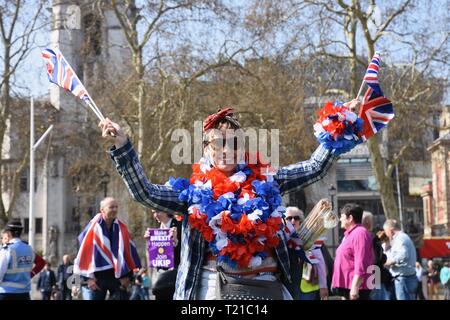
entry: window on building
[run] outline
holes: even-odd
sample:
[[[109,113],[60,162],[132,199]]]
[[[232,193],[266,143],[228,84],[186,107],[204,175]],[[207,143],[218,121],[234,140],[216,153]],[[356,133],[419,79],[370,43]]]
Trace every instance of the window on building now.
[[[368,191],[376,191],[377,189],[376,181],[374,176],[371,176],[366,179],[358,180],[338,180],[337,183],[338,191],[341,192]]]
[[[102,38],[101,21],[99,17],[93,14],[87,14],[83,19],[85,38],[84,44],[85,48],[85,53],[92,53],[97,56],[101,54],[101,42]]]
[[[43,218],[35,218],[35,224],[34,226],[35,230],[35,234],[42,234],[43,230]],[[24,218],[23,222],[24,230],[23,228],[23,233],[29,234],[29,218]]]
[[[29,179],[28,172],[24,172],[21,176],[19,182],[19,186],[20,192],[28,192],[29,190]],[[35,176],[34,183],[34,190],[36,193],[38,184],[37,180],[37,176]]]
[[[43,226],[43,219],[41,218],[36,218],[35,221],[35,233],[38,234],[42,234]]]
[[[21,175],[19,183],[20,192],[27,192],[28,190],[28,178],[26,173]]]
[[[24,229],[23,230],[24,233],[28,233],[29,231],[29,218],[25,218],[23,222]]]

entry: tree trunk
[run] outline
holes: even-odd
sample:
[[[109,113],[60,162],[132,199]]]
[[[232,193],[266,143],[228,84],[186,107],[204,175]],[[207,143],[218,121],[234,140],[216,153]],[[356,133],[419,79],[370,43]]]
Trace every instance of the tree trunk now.
[[[385,216],[388,219],[395,219],[399,222],[399,215],[396,201],[394,193],[393,182],[392,177],[385,175],[386,169],[385,171],[384,161],[381,155],[379,143],[380,140],[378,135],[375,135],[366,142],[368,146],[369,151],[373,170],[377,183]]]
[[[138,80],[138,140],[137,144],[138,154],[139,158],[141,158],[143,153],[144,141],[144,114],[145,92],[144,69],[142,58],[142,50],[138,50],[140,51],[135,54],[135,68]]]
[[[372,167],[374,172],[380,194],[382,204],[385,216],[388,219],[395,219],[399,222],[399,214],[394,188],[394,182],[391,176],[386,174],[387,163],[385,166],[384,160],[381,155],[380,148],[380,143],[382,143],[380,133],[379,133],[371,137],[367,142],[369,151],[371,158]],[[375,52],[373,39],[366,39],[368,54],[368,62],[369,64]]]
[[[0,134],[0,170],[2,175],[6,172],[4,172],[3,151],[3,143],[5,134],[7,130],[7,120],[9,112],[10,96],[10,48],[11,48],[10,44],[7,40],[4,44],[4,63],[3,76],[4,82],[3,87],[1,93],[1,101]],[[7,192],[8,185],[3,184],[4,180],[0,178],[0,219],[3,224],[6,224],[8,219],[8,213],[5,206],[3,199],[3,194]],[[10,208],[11,208],[13,204],[10,204]],[[12,189],[11,192],[15,192]]]

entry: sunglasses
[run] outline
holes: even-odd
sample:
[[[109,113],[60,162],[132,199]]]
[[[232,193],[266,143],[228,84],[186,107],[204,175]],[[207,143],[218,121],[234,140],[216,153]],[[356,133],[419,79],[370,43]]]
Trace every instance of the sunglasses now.
[[[225,149],[225,146],[229,146],[228,147],[232,146],[234,151],[238,150],[238,137],[234,137],[226,139],[218,138],[214,139],[205,142],[205,146],[210,145],[213,149],[214,150],[221,150]]]
[[[300,221],[301,217],[300,219],[300,216],[290,216],[286,217],[286,220],[291,221],[293,219],[296,221]]]

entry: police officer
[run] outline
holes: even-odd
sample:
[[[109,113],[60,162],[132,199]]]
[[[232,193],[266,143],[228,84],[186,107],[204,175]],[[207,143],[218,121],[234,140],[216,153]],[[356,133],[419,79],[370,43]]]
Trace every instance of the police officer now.
[[[8,241],[0,250],[0,300],[30,300],[31,280],[31,272],[33,267],[34,253],[31,247],[20,239],[23,228],[21,224],[20,220],[13,220],[8,222],[4,232]]]

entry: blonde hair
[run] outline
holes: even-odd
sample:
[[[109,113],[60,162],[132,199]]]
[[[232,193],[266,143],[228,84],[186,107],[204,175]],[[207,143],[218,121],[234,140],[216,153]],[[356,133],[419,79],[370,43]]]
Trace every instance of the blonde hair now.
[[[373,215],[372,213],[368,211],[364,211],[363,214],[361,223],[366,229],[370,230],[373,226]]]

